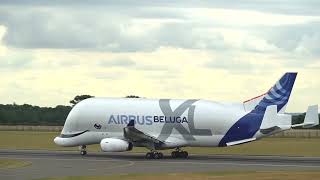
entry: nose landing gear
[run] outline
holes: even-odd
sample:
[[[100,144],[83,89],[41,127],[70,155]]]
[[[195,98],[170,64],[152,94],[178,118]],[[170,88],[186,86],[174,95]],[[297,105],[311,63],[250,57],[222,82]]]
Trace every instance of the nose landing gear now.
[[[81,145],[83,146],[79,146],[81,156],[82,155],[83,156],[87,154],[86,147],[86,145]]]

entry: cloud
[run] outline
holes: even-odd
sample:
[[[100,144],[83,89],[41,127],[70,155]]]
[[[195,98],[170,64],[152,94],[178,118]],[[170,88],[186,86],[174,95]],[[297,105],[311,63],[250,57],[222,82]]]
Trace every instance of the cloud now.
[[[76,3],[67,1],[63,6],[55,1],[51,3],[38,3],[30,1],[31,5],[25,7],[20,5],[25,3],[18,1],[6,1],[4,6],[0,8],[0,24],[6,26],[7,31],[3,39],[4,43],[9,47],[29,49],[69,49],[93,51],[124,52],[142,52],[154,51],[162,47],[175,47],[189,49],[226,50],[237,48],[242,48],[245,50],[259,50],[274,49],[273,44],[268,43],[270,36],[265,39],[258,37],[242,39],[244,42],[237,47],[226,43],[225,30],[246,31],[248,35],[253,30],[252,25],[258,31],[267,32],[268,29],[276,29],[280,32],[272,32],[271,34],[281,34],[281,27],[288,24],[299,24],[318,19],[320,17],[273,14],[239,9],[233,10],[232,7],[225,9],[210,8],[214,3],[223,6],[228,5],[228,3],[211,2],[202,3],[194,7],[182,7],[176,2],[150,3],[146,2],[140,3],[121,3],[114,1],[108,2],[109,6],[100,7],[96,5],[89,4],[86,8],[87,2]],[[282,36],[279,35],[274,38],[280,41],[274,43],[283,47],[280,40]],[[132,4],[138,8],[133,10],[128,4]],[[78,8],[71,8],[74,4]],[[172,4],[172,7],[168,7],[167,4]],[[285,46],[291,46],[288,42]],[[259,48],[253,48],[257,44]],[[97,4],[105,2],[98,1]],[[253,1],[250,3],[254,4],[257,2]],[[204,8],[204,4],[209,6]],[[236,38],[233,42],[237,42]]]
[[[204,67],[212,69],[216,69],[225,70],[234,73],[253,73],[257,65],[255,65],[249,62],[250,61],[245,61],[240,59],[236,59],[230,58],[232,59],[218,59],[212,60],[204,64]]]
[[[0,25],[0,57],[5,55],[7,51],[7,48],[3,45],[2,40],[6,32],[6,28],[5,27]]]
[[[128,58],[117,58],[119,59],[103,60],[99,61],[98,65],[106,67],[130,67],[135,65],[136,63],[132,60]]]
[[[1,3],[4,6],[21,6],[26,7],[31,6],[46,7],[50,6],[57,7],[72,7],[79,8],[86,7],[84,8],[93,7],[109,7],[114,8],[119,7],[131,9],[143,8],[162,7],[172,7],[195,8],[214,8],[229,9],[252,10],[264,12],[286,14],[298,14],[319,15],[320,13],[318,9],[320,2],[317,0],[310,0],[306,1],[296,0],[270,0],[266,1],[256,0],[244,0],[230,1],[210,0],[196,1],[198,0],[180,1],[164,0],[160,1],[140,0],[141,1],[121,0],[109,0],[107,1],[103,0],[83,1],[61,0],[44,1],[26,0],[2,0]]]
[[[308,89],[319,89],[319,84],[314,77],[319,77],[319,24],[320,20],[319,1],[276,0],[266,1],[250,0],[228,1],[174,1],[170,0],[158,1],[143,0],[139,1],[120,0],[74,1],[69,0],[37,1],[3,0],[0,9],[0,38],[2,32],[2,43],[0,47],[0,77],[3,87],[0,92],[2,102],[24,102],[45,105],[54,105],[64,103],[77,94],[89,94],[100,96],[122,97],[129,94],[136,94],[153,98],[199,98],[226,101],[240,101],[266,90],[285,71],[299,71],[301,82],[297,87],[308,85],[304,90],[300,90],[297,96],[306,97],[315,97],[307,100],[319,101],[319,97],[313,92],[308,95]],[[302,105],[291,100],[295,109],[299,109]],[[21,88],[26,88],[25,94],[19,93]],[[15,81],[16,87],[9,83]],[[237,86],[238,92],[233,91]]]
[[[163,46],[187,48],[192,49],[196,48],[209,49],[221,48],[224,46],[223,42],[223,38],[219,33],[206,35],[204,31],[196,26],[193,22],[186,22],[182,19],[163,19],[160,15],[151,21],[146,18],[141,17],[144,11],[137,15],[140,18],[133,18],[128,15],[119,15],[116,10],[110,11],[100,10],[96,11],[88,10],[71,10],[51,8],[45,10],[37,8],[27,9],[20,11],[14,8],[10,10],[0,8],[0,24],[7,26],[7,32],[4,37],[3,41],[8,46],[17,48],[34,49],[83,49],[95,51],[125,52],[148,51],[153,51]],[[162,10],[161,13],[166,14],[167,10]]]
[[[268,27],[263,28],[263,31],[255,32],[253,33],[266,40],[266,42],[286,52],[292,53],[295,56],[311,56],[320,57],[320,50],[318,47],[318,43],[320,39],[320,21],[316,21],[314,22],[291,25],[286,25],[272,28]]]
[[[90,75],[97,79],[102,80],[119,80],[126,77],[127,75],[127,73],[123,72],[96,72],[89,74]]]
[[[16,53],[10,52],[4,56],[0,56],[0,69],[5,69],[10,70],[17,69],[15,70],[21,69],[30,68],[34,59],[34,58],[32,54],[27,52],[22,52]]]
[[[307,34],[303,35],[301,39],[295,49],[295,52],[299,53],[297,54],[308,55],[314,56],[318,58],[320,57],[319,43],[320,41],[320,34],[318,31],[317,33],[311,34]]]

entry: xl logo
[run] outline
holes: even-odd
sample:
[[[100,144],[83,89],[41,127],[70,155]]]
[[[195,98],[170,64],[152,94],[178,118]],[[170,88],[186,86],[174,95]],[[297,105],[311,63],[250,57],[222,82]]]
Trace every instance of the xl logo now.
[[[162,129],[160,135],[156,138],[163,141],[164,141],[170,136],[173,130],[174,129],[175,129],[182,135],[185,140],[195,140],[194,135],[204,136],[208,136],[212,135],[212,133],[210,129],[196,129],[194,123],[194,118],[195,106],[193,105],[197,100],[188,100],[184,102],[180,105],[174,110],[171,108],[169,99],[160,99],[159,101],[159,105],[165,117],[178,117],[182,116],[183,113],[188,110],[188,125],[189,131],[180,123],[165,123]]]

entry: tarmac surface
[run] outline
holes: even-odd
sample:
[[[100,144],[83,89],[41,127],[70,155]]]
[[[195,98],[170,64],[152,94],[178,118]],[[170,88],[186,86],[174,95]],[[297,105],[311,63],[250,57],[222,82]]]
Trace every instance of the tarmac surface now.
[[[32,162],[32,165],[25,167],[14,169],[0,169],[0,180],[23,179],[35,179],[49,177],[76,176],[99,176],[119,174],[140,173],[172,173],[195,172],[222,171],[260,171],[283,170],[320,170],[320,157],[296,157],[274,156],[253,156],[231,155],[192,155],[187,159],[173,159],[167,155],[163,159],[153,160],[145,159],[144,154],[140,153],[96,153],[88,152],[89,154],[85,156],[81,156],[78,152],[54,151],[26,150],[0,150],[0,159],[17,159]]]

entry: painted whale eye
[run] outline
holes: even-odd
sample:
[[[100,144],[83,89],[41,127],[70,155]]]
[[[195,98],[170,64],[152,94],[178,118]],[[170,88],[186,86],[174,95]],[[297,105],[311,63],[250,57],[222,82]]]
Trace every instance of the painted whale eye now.
[[[96,123],[95,125],[94,123],[94,127],[97,129],[101,129],[101,125]]]

